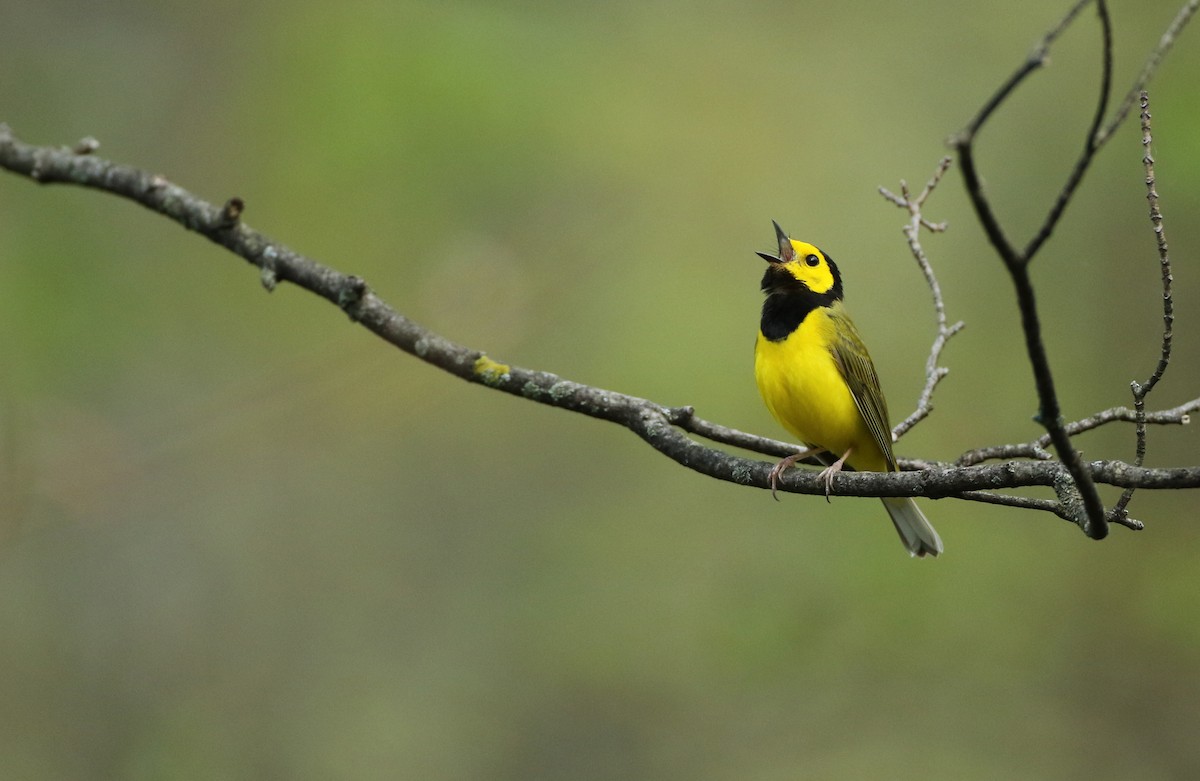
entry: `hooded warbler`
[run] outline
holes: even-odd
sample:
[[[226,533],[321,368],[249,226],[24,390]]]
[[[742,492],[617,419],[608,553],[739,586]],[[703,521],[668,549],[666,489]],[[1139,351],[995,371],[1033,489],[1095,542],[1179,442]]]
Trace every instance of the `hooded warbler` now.
[[[844,307],[841,274],[832,259],[812,244],[793,240],[774,222],[780,254],[756,253],[769,263],[761,284],[765,297],[755,351],[755,376],[760,393],[774,418],[809,449],[779,461],[770,474],[773,493],[781,473],[805,456],[815,456],[827,466],[820,475],[825,480],[827,497],[833,475],[844,467],[864,471],[897,471],[887,407],[871,357]],[[907,550],[915,557],[936,556],[944,550],[941,539],[911,498],[883,498],[882,500]]]

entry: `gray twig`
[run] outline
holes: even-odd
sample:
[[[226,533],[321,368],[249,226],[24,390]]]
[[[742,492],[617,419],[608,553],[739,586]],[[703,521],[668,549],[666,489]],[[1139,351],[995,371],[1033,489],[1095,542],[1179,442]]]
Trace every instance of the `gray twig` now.
[[[964,453],[954,462],[958,465],[965,466],[996,459],[1031,458],[1042,460],[1052,459],[1052,455],[1044,449],[1050,445],[1049,435],[1043,435],[1037,439],[1026,443],[1001,445],[975,449]],[[1134,409],[1122,406],[1111,408],[1065,425],[1068,434],[1072,437],[1113,422],[1138,423],[1138,412]],[[1191,414],[1200,409],[1200,397],[1170,409],[1143,413],[1145,423],[1155,425],[1188,425],[1191,421]]]
[[[900,184],[901,194],[897,195],[882,186],[878,190],[887,200],[908,211],[910,219],[903,229],[911,252],[922,272],[931,291],[934,305],[937,332],[927,359],[925,373],[926,381],[915,410],[893,428],[893,440],[897,440],[933,411],[932,396],[939,383],[949,373],[949,369],[939,366],[940,356],[948,341],[964,327],[964,321],[958,321],[948,327],[943,296],[935,274],[920,241],[920,229],[924,227],[931,232],[942,232],[947,228],[945,223],[933,223],[923,216],[922,207],[952,163],[952,158],[948,156],[942,158],[933,175],[916,198],[911,195],[906,181],[902,180]]]
[[[1162,284],[1163,326],[1159,361],[1145,384],[1134,380],[1131,384],[1136,416],[1136,443],[1134,464],[1140,468],[1144,463],[1146,452],[1146,423],[1145,400],[1163,376],[1170,362],[1173,334],[1174,313],[1172,284],[1173,278],[1157,190],[1153,156],[1151,148],[1152,140],[1151,117],[1148,94],[1142,90],[1140,97],[1143,158],[1149,215],[1155,237]],[[1127,516],[1127,508],[1136,488],[1129,487],[1124,490],[1110,513],[1111,518],[1123,518]]]

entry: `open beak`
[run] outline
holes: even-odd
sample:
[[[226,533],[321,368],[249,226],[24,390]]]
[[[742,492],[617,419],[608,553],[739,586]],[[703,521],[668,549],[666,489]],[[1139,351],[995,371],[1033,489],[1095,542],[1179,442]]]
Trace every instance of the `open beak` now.
[[[779,256],[773,256],[767,253],[757,252],[758,255],[769,263],[784,263],[792,261],[795,255],[794,249],[788,236],[776,221],[772,220],[779,245]]]

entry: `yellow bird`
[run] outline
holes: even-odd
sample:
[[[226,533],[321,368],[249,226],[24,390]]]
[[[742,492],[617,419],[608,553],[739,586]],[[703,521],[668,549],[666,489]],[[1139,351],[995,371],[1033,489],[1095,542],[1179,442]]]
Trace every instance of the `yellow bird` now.
[[[755,350],[755,378],[765,404],[777,421],[810,449],[781,460],[770,472],[773,493],[781,473],[806,456],[815,455],[828,466],[820,475],[826,482],[827,497],[833,475],[845,466],[858,471],[897,471],[886,403],[871,358],[845,308],[841,276],[835,263],[813,244],[791,240],[778,224],[773,222],[779,245],[779,257],[758,253],[769,265],[761,283],[765,298]],[[907,550],[915,557],[936,556],[944,550],[941,539],[911,498],[882,498],[884,504]]]

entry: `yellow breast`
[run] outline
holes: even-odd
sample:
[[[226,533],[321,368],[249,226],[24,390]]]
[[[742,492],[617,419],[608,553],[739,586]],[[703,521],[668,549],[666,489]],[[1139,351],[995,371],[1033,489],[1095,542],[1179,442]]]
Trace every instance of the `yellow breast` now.
[[[796,330],[783,340],[774,343],[759,333],[755,350],[755,373],[758,387],[768,409],[782,426],[806,445],[820,447],[839,457],[853,446],[854,452],[846,462],[856,470],[887,471],[886,460],[870,433],[828,346],[835,337],[833,323],[821,307],[810,312]]]

